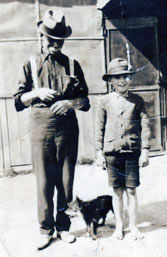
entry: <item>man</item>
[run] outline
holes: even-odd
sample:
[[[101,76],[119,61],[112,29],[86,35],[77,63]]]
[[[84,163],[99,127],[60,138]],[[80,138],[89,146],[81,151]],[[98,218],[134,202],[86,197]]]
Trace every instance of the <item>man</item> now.
[[[96,135],[97,163],[101,166],[105,161],[108,173],[109,184],[113,189],[113,203],[116,222],[116,229],[112,237],[122,241],[124,235],[123,218],[123,195],[125,191],[128,199],[129,221],[129,224],[131,235],[134,240],[143,238],[137,227],[137,208],[136,187],[140,186],[139,167],[146,167],[149,161],[148,156],[150,145],[149,141],[150,135],[149,121],[147,115],[144,101],[141,97],[129,91],[130,77],[135,71],[128,71],[128,62],[122,58],[114,58],[109,65],[108,73],[103,76],[104,80],[109,82],[112,86],[114,91],[109,94],[104,96],[99,104],[97,112]]]
[[[38,28],[42,38],[42,48],[41,52],[36,58],[32,57],[26,61],[21,70],[19,77],[19,86],[17,91],[14,96],[16,110],[21,111],[30,106],[32,107],[31,114],[31,132],[32,154],[32,162],[37,181],[38,215],[40,226],[41,235],[39,245],[39,249],[45,247],[52,240],[54,231],[56,226],[58,237],[67,242],[71,243],[75,241],[75,237],[69,233],[70,223],[70,218],[66,213],[72,200],[72,192],[74,176],[74,171],[77,157],[78,143],[78,127],[75,110],[87,111],[90,107],[88,97],[88,90],[81,67],[77,61],[71,60],[61,52],[62,47],[65,39],[71,35],[72,31],[71,27],[66,25],[64,14],[60,10],[50,9],[45,13],[42,21],[38,22]],[[54,219],[54,206],[53,199],[55,185],[57,189],[57,212],[56,223]]]

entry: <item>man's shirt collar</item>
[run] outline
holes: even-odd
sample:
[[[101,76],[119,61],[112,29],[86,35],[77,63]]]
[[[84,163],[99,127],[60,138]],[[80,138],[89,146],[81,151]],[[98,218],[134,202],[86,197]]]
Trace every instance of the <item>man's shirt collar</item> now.
[[[52,61],[57,61],[59,63],[63,62],[62,61],[62,53],[61,52],[55,56],[49,53],[42,48],[41,51],[42,58],[43,64],[46,60],[47,62],[50,58]]]
[[[41,54],[43,63],[48,60],[49,54],[50,53],[46,52],[42,47],[41,52]]]
[[[45,48],[42,48],[41,51],[43,63],[46,61],[50,60],[49,59],[53,61],[54,60],[56,60],[55,56],[49,53],[47,53],[49,52],[43,49]]]

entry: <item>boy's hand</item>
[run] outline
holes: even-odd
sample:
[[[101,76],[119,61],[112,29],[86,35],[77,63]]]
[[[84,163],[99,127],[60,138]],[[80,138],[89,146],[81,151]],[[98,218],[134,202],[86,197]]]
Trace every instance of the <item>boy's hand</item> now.
[[[148,156],[149,150],[147,149],[142,149],[141,154],[139,158],[139,165],[140,167],[144,167],[148,166],[149,162],[149,157]]]
[[[96,159],[96,165],[104,168],[106,163],[105,158],[104,158],[102,150],[98,150],[96,153],[97,154]]]

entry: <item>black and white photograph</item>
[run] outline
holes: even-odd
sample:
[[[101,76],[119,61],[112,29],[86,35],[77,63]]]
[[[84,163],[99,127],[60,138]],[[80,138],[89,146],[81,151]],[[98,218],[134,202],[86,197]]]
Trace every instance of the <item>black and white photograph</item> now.
[[[0,0],[0,205],[0,257],[154,257],[167,257],[167,191],[166,187],[167,175],[167,2],[159,0],[40,0]]]

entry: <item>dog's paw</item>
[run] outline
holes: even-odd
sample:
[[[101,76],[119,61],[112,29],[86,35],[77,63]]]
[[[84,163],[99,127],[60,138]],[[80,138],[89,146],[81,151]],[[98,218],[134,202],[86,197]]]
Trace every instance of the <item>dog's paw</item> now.
[[[97,235],[92,235],[92,239],[95,240],[97,240]]]
[[[91,237],[91,234],[88,232],[86,232],[85,237]]]

